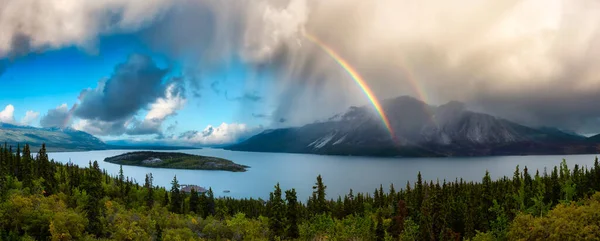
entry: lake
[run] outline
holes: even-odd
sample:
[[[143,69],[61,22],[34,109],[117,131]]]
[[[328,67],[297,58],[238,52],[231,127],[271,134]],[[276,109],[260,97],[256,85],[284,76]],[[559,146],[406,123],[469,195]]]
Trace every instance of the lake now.
[[[453,180],[462,178],[467,181],[480,181],[488,169],[493,179],[505,176],[512,176],[517,164],[522,168],[527,166],[531,175],[538,169],[543,173],[544,167],[548,167],[548,173],[565,158],[571,168],[576,164],[583,166],[592,166],[596,155],[512,156],[435,158],[395,158],[327,156],[303,154],[238,152],[219,149],[200,149],[196,150],[182,150],[177,152],[225,158],[250,167],[247,172],[239,173],[223,171],[184,170],[123,166],[124,174],[143,184],[146,173],[153,173],[154,185],[170,188],[172,179],[176,175],[180,184],[193,184],[213,189],[216,196],[251,197],[267,199],[278,181],[283,189],[296,188],[300,200],[305,201],[311,194],[317,175],[321,174],[327,189],[327,197],[332,198],[346,194],[352,189],[356,192],[372,192],[382,183],[386,191],[392,182],[397,190],[406,186],[407,181],[415,182],[419,170],[425,180]],[[113,175],[118,174],[120,165],[104,162],[104,158],[125,153],[133,150],[104,150],[102,151],[49,153],[49,157],[58,162],[66,163],[70,160],[81,166],[87,166],[89,161],[97,160],[100,167]],[[223,190],[231,190],[224,194]]]

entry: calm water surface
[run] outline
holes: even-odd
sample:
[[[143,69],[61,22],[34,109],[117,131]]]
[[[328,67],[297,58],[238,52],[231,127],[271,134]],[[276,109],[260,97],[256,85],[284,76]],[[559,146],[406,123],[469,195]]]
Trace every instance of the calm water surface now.
[[[182,150],[177,152],[220,157],[231,160],[237,163],[250,166],[247,172],[241,173],[222,171],[184,170],[123,166],[124,174],[143,184],[145,174],[152,173],[154,177],[154,184],[170,188],[170,183],[176,174],[180,184],[194,184],[206,187],[212,187],[217,196],[268,198],[269,194],[277,182],[285,189],[295,188],[301,200],[305,200],[310,195],[317,175],[321,174],[327,187],[327,195],[331,198],[346,194],[351,188],[356,192],[373,192],[381,183],[387,189],[392,182],[397,190],[406,186],[407,181],[413,182],[419,170],[425,180],[454,180],[458,177],[468,181],[480,181],[488,169],[493,179],[505,176],[512,176],[516,165],[527,166],[533,176],[538,168],[541,174],[546,166],[549,171],[564,158],[572,168],[576,164],[583,166],[592,166],[596,155],[532,156],[509,156],[454,158],[389,158],[334,156],[324,156],[304,154],[260,153],[230,151],[219,149],[201,149],[199,150]],[[119,165],[103,162],[104,158],[132,151],[133,150],[106,150],[100,151],[49,153],[50,158],[63,163],[70,161],[81,166],[87,166],[89,161],[97,160],[101,168],[114,175],[118,174]],[[223,190],[231,190],[224,194]]]

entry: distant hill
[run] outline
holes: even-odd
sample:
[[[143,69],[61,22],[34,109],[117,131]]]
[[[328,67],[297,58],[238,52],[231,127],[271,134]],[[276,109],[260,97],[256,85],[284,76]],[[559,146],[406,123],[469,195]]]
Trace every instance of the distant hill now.
[[[108,145],[108,149],[134,150],[175,150],[198,149],[202,148],[195,146],[181,146],[173,145],[167,142],[155,142],[157,141],[149,142],[145,142],[125,140],[112,140],[104,142]]]
[[[36,150],[40,148],[43,142],[45,143],[49,151],[73,151],[98,150],[107,149],[108,147],[104,142],[90,134],[69,128],[62,129],[60,128],[38,128],[26,126],[20,126],[4,123],[0,123],[0,141],[2,144],[6,143],[15,147],[19,144],[23,145],[27,143],[30,145],[32,150]]]
[[[500,155],[557,154],[597,153],[597,144],[582,136],[564,132],[554,128],[532,128],[490,115],[467,110],[461,102],[452,102],[439,106],[432,106],[407,96],[382,101],[383,108],[388,117],[394,133],[393,138],[371,106],[351,107],[346,113],[335,116],[326,121],[311,124],[300,127],[268,130],[256,135],[241,143],[226,147],[226,149],[244,151],[305,153],[340,155],[401,156],[467,156]]]

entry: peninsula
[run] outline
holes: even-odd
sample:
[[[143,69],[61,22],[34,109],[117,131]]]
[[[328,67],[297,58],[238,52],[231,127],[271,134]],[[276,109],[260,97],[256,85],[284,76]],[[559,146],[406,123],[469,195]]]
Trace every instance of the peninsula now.
[[[229,160],[215,157],[211,157],[188,154],[183,153],[167,152],[140,151],[138,152],[131,152],[111,157],[105,158],[104,161],[107,162],[122,165],[141,166],[145,167],[160,168],[184,169],[205,170],[219,170],[237,172],[245,172],[248,166],[237,164]]]

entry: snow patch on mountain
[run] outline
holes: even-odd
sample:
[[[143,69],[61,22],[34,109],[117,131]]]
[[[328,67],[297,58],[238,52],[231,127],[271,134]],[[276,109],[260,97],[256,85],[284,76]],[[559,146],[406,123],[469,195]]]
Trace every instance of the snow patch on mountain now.
[[[312,146],[317,149],[321,148],[328,144],[335,136],[335,133],[332,133],[320,138],[314,141],[307,146],[310,147]]]
[[[332,144],[335,145],[342,143],[345,139],[346,139],[347,135],[347,134],[343,136],[339,139]]]

